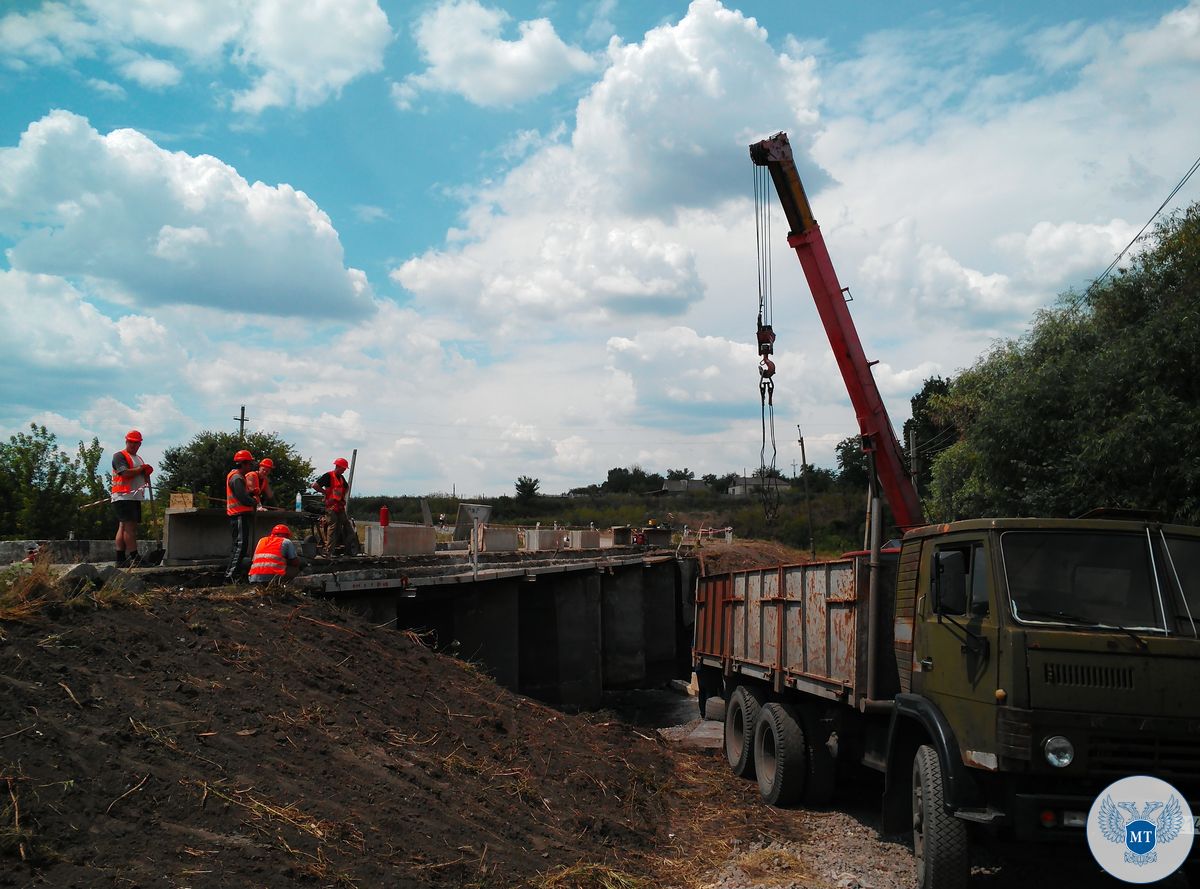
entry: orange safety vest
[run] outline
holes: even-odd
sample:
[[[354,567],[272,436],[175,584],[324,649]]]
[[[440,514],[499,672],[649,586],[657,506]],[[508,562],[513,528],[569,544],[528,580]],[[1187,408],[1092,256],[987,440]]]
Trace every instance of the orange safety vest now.
[[[346,493],[348,489],[348,483],[335,472],[329,472],[330,481],[325,494],[325,506],[328,511],[339,512],[344,510]]]
[[[226,480],[226,489],[227,515],[233,516],[243,513],[255,511],[255,507],[243,505],[236,499],[232,490],[231,483],[234,476],[239,474],[238,470],[230,470]]]
[[[262,476],[258,470],[246,473],[246,479],[247,487],[250,493],[258,499],[260,503],[272,498],[272,492],[268,478]]]
[[[126,478],[118,473],[114,473],[112,481],[111,494],[128,494],[132,493],[133,487],[133,483],[137,476]],[[128,468],[132,469],[141,466],[144,462],[141,458],[131,454],[124,450],[120,452],[125,458]]]
[[[249,576],[282,576],[286,574],[286,560],[282,552],[285,537],[269,536],[261,539],[256,547],[249,572]]]

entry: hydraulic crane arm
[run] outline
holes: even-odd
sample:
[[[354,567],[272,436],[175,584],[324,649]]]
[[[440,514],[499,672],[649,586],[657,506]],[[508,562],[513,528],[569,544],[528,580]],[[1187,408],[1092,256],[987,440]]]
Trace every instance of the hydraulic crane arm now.
[[[859,338],[821,232],[813,216],[796,167],[786,133],[781,132],[749,147],[752,163],[768,168],[789,225],[788,243],[797,253],[858,419],[865,450],[874,450],[877,475],[899,526],[905,529],[925,524],[919,498],[905,471],[899,446]]]

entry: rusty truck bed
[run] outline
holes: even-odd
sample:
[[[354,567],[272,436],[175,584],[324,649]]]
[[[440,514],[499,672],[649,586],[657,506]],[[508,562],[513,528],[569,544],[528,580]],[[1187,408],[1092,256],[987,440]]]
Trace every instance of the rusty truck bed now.
[[[699,578],[697,593],[694,650],[694,665],[718,668],[725,674],[750,676],[769,682],[778,693],[789,688],[853,704],[866,695],[869,566],[866,554],[852,554],[837,560],[745,570]],[[881,592],[880,635],[876,650],[886,657],[891,653],[892,592],[895,575],[895,555],[884,555],[878,587]]]

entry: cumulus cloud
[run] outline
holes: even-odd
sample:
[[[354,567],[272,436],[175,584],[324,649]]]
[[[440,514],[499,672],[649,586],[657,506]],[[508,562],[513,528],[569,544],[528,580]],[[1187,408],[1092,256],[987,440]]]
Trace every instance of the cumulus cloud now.
[[[213,157],[166,151],[135,130],[116,130],[103,136],[77,115],[57,110],[29,126],[16,147],[0,149],[0,231],[15,241],[7,256],[13,269],[93,280],[113,296],[145,305],[182,303],[260,313],[359,316],[371,310],[370,290],[362,271],[345,267],[342,245],[328,217],[306,195],[285,184],[248,183],[232,168]]]
[[[8,66],[20,69],[33,65],[73,64],[78,59],[97,55],[109,58],[123,77],[154,90],[175,85],[182,75],[176,62],[209,68],[224,60],[241,70],[251,81],[246,88],[233,90],[232,107],[253,115],[273,106],[309,107],[322,103],[360,75],[381,70],[384,49],[392,38],[390,26],[376,0],[313,0],[299,4],[284,0],[175,0],[169,4],[150,0],[66,0],[48,3],[29,13],[9,13],[0,19],[0,56]],[[134,47],[152,45],[179,57],[175,61],[148,56]]]
[[[536,147],[501,180],[468,193],[464,228],[447,234],[448,247],[411,258],[393,270],[391,278],[415,294],[423,307],[468,310],[501,322],[503,332],[529,316],[590,323],[628,317],[679,317],[705,297],[694,252],[676,229],[681,211],[712,211],[747,191],[748,143],[791,121],[798,163],[814,171],[805,149],[815,122],[815,77],[810,62],[774,52],[758,24],[712,0],[696,0],[679,23],[655,28],[638,45],[611,45],[606,73],[579,104],[570,145],[555,141]]]
[[[547,18],[519,22],[517,39],[507,40],[501,35],[512,18],[501,9],[486,7],[475,0],[449,0],[424,13],[415,24],[414,35],[419,50],[428,68],[393,85],[392,98],[400,109],[406,110],[425,92],[457,93],[473,104],[484,107],[512,106],[552,91],[568,79],[595,69],[596,63],[584,50],[564,44]]]

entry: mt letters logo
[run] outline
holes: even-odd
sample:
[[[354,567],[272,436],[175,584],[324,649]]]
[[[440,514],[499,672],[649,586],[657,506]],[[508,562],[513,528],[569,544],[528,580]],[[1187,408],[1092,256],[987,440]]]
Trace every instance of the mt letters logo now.
[[[1194,822],[1191,810],[1184,798],[1171,784],[1149,776],[1135,776],[1117,781],[1100,794],[1092,805],[1087,824],[1087,837],[1093,855],[1101,866],[1112,875],[1127,882],[1146,883],[1162,879],[1177,870],[1190,852],[1194,836]]]

